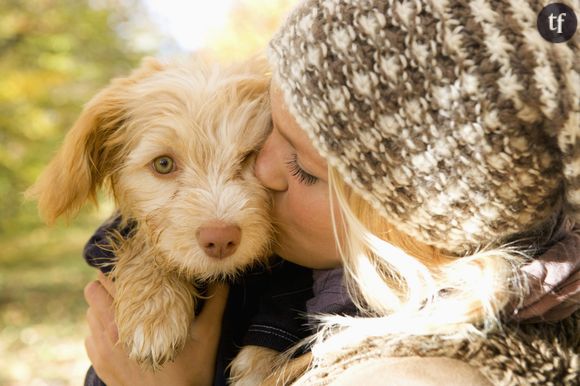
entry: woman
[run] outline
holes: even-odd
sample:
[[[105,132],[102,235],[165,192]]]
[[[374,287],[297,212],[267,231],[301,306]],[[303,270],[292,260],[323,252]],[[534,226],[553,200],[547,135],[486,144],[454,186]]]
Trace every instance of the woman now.
[[[404,380],[418,384],[575,384],[578,370],[578,323],[580,236],[574,223],[580,220],[580,99],[578,62],[574,60],[580,38],[560,44],[545,43],[534,28],[541,6],[540,2],[438,2],[422,0],[408,2],[310,1],[298,6],[271,42],[269,56],[274,74],[271,93],[274,128],[258,158],[255,174],[274,194],[274,217],[279,227],[277,254],[292,262],[318,270],[343,266],[349,291],[362,316],[354,318],[335,316],[322,317],[320,332],[313,341],[313,363],[297,384],[359,384],[361,379],[376,385]],[[219,286],[194,324],[193,339],[179,359],[160,374],[143,374],[117,346],[111,305],[114,286],[102,277],[86,287],[91,335],[86,342],[88,354],[100,376],[110,384],[203,384],[211,384],[221,317],[227,290]],[[518,327],[518,319],[537,323]]]

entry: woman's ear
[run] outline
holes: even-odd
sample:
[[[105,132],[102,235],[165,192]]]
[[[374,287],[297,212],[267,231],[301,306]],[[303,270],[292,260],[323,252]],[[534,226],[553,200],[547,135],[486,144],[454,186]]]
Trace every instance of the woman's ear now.
[[[116,79],[87,103],[80,116],[65,137],[63,145],[32,187],[27,190],[25,194],[28,198],[37,199],[41,217],[51,225],[59,216],[73,217],[88,199],[96,203],[96,192],[120,161],[119,155],[123,145],[121,129],[128,118],[127,103],[132,86],[163,67],[153,59],[147,58],[142,63],[141,67],[134,71],[129,77]]]

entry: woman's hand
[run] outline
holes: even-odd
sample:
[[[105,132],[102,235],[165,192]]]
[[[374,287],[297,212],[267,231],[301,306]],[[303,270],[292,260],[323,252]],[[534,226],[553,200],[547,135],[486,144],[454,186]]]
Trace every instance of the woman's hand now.
[[[85,288],[84,294],[89,307],[87,311],[87,319],[90,331],[90,335],[85,339],[85,345],[88,356],[97,374],[108,386],[143,385],[165,385],[169,386],[186,385],[211,385],[213,381],[216,355],[221,331],[221,322],[228,294],[228,287],[224,284],[216,284],[209,288],[209,298],[205,303],[201,312],[192,323],[190,338],[183,350],[177,357],[175,361],[165,365],[161,371],[155,372],[145,369],[129,358],[123,347],[117,344],[118,338],[117,329],[114,319],[113,299],[115,294],[114,283],[100,272],[97,280],[89,283]]]

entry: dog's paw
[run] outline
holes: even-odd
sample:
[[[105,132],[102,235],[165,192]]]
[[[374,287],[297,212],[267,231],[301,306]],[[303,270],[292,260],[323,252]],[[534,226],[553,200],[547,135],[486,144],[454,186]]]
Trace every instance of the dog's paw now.
[[[188,336],[188,330],[190,322],[190,318],[181,318],[184,320],[176,320],[175,315],[171,318],[167,315],[163,315],[160,319],[143,323],[136,327],[131,337],[125,344],[129,351],[129,357],[141,364],[154,370],[158,370],[166,363],[174,360],[185,344]]]
[[[116,320],[119,333],[119,341],[126,349],[130,358],[145,366],[154,370],[160,369],[166,362],[174,360],[187,341],[190,327],[193,318],[194,310],[193,290],[190,284],[176,280],[161,279],[165,280],[159,284],[163,291],[149,291],[143,290],[144,286],[137,288],[130,283],[125,283],[124,290],[121,294],[117,290],[116,303]]]
[[[232,386],[250,386],[259,385],[273,372],[273,366],[276,362],[276,358],[279,356],[279,352],[265,347],[255,346],[244,346],[230,364],[230,372],[231,376],[229,381]]]

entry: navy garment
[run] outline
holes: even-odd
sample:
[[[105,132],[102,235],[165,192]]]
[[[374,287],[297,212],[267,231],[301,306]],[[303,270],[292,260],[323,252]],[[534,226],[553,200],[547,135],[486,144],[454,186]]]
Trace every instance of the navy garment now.
[[[84,384],[84,386],[106,386],[106,384],[99,378],[94,369],[93,366],[90,366],[85,377]]]
[[[311,270],[277,258],[272,264],[270,268],[261,267],[254,269],[237,282],[231,284],[229,296],[222,323],[222,330],[216,363],[216,369],[214,381],[215,386],[226,385],[229,374],[226,368],[242,346],[251,345],[266,347],[282,352],[312,333],[312,326],[308,325],[308,321],[306,317],[306,301],[312,297],[312,274]]]
[[[120,215],[116,215],[107,220],[98,228],[85,245],[83,252],[83,257],[89,265],[100,269],[103,273],[107,274],[113,269],[115,257],[110,245],[109,234],[112,230],[118,232],[124,238],[129,238],[134,227],[134,223],[130,221],[128,225],[121,229],[120,230],[121,217]]]
[[[353,315],[357,312],[342,283],[342,269],[322,270],[312,270],[273,256],[268,266],[255,266],[231,284],[222,324],[222,329],[216,361],[215,386],[227,385],[228,374],[227,367],[243,345],[255,345],[269,348],[283,352],[314,332],[316,325],[306,317],[307,313],[333,313]],[[84,249],[84,258],[91,265],[108,274],[114,263],[114,256],[109,246],[107,233],[113,229],[119,232],[125,237],[130,237],[131,225],[123,229],[118,229],[121,220],[117,217],[103,224],[88,241]],[[105,386],[91,367],[85,379],[85,386]]]
[[[313,297],[306,302],[306,310],[309,316],[320,314],[329,314],[356,315],[357,311],[356,307],[348,294],[346,287],[343,282],[343,268],[334,268],[336,269],[318,270],[312,270],[313,282]]]

